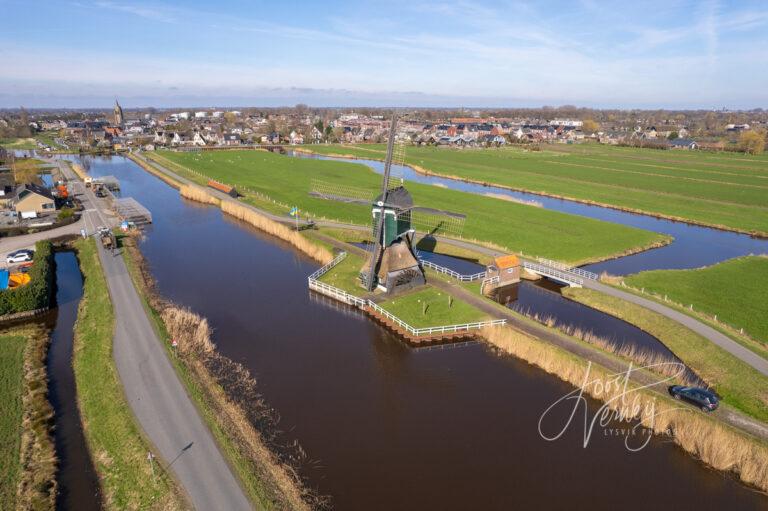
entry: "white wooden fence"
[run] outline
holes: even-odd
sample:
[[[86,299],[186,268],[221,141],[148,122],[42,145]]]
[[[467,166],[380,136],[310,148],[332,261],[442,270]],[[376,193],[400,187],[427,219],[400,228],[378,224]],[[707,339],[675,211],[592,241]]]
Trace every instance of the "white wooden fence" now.
[[[453,325],[416,328],[406,323],[371,300],[358,297],[343,290],[317,280],[346,258],[347,252],[341,252],[336,258],[310,275],[308,279],[309,288],[322,294],[343,302],[364,309],[369,308],[405,330],[414,337],[429,335],[446,334],[465,332],[482,328],[488,326],[498,326],[505,325],[507,320],[503,319]]]
[[[485,271],[470,275],[464,275],[457,272],[446,267],[444,267],[424,259],[420,259],[421,264],[426,267],[433,269],[438,272],[448,275],[451,277],[461,281],[471,281],[478,280],[485,277]]]

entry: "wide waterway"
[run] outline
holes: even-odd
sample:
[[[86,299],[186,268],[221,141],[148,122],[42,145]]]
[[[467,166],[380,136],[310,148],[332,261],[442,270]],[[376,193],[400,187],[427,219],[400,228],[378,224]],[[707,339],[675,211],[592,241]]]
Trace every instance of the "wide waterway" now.
[[[647,270],[696,268],[717,263],[727,259],[751,254],[768,253],[768,240],[755,238],[747,235],[658,218],[648,215],[631,213],[609,208],[549,197],[531,193],[519,192],[493,186],[486,186],[442,177],[420,174],[407,165],[392,165],[392,174],[409,181],[434,185],[481,195],[494,194],[503,195],[520,200],[540,203],[545,208],[635,227],[672,236],[675,241],[663,247],[616,259],[588,265],[584,268],[596,273],[606,272],[616,275],[623,275]],[[383,173],[383,161],[339,158],[289,151],[288,155],[293,156],[365,164],[378,173]]]
[[[170,187],[122,157],[88,159],[87,165],[94,175],[116,175],[124,195],[134,197],[153,212],[154,224],[148,227],[140,246],[163,295],[207,317],[214,328],[214,339],[221,353],[245,365],[258,377],[260,391],[280,415],[283,441],[299,441],[311,459],[300,470],[311,486],[332,498],[333,509],[578,509],[645,509],[654,501],[656,508],[765,509],[766,499],[727,475],[709,470],[666,439],[655,438],[638,453],[627,452],[622,439],[599,427],[584,448],[582,424],[572,424],[558,441],[544,441],[538,433],[538,420],[547,407],[574,388],[518,359],[499,355],[481,343],[453,349],[415,351],[363,315],[308,292],[306,276],[319,266],[278,241],[223,215],[218,208],[185,201]],[[547,424],[548,433],[561,427],[569,411],[562,409]],[[589,399],[590,414],[600,405]]]

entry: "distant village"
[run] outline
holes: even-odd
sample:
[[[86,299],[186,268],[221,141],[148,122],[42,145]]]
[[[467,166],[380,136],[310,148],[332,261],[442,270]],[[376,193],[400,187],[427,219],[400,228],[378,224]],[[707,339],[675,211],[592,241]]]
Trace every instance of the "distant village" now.
[[[49,112],[31,113],[22,110],[22,119],[0,116],[0,132],[15,125],[28,126],[30,133],[48,133],[47,141],[37,138],[38,149],[117,151],[131,149],[226,147],[256,145],[294,145],[328,143],[381,143],[387,138],[389,121],[385,113],[311,109],[303,105],[269,111],[253,109],[132,110],[125,112],[116,100],[112,112],[62,113]],[[532,112],[521,115],[501,117],[478,111],[458,116],[416,110],[403,115],[398,127],[397,139],[418,145],[465,147],[502,146],[508,144],[575,143],[590,141],[605,144],[653,147],[664,149],[726,149],[737,143],[740,134],[752,130],[764,130],[767,120],[762,111],[748,117],[751,122],[723,122],[730,119],[745,120],[744,116],[710,112],[700,115],[652,113],[645,116],[632,112],[619,115],[597,111],[593,118],[580,111],[578,116],[561,116],[559,110]]]

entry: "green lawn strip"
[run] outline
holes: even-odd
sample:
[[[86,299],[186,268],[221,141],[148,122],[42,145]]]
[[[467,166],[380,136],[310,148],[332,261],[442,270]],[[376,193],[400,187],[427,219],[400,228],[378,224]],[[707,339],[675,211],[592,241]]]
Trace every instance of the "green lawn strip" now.
[[[15,505],[17,487],[21,470],[20,457],[20,444],[22,429],[22,396],[24,381],[23,371],[24,351],[27,340],[24,335],[4,334],[0,336],[0,403],[2,403],[2,413],[0,413],[0,509],[14,509]]]
[[[196,378],[192,370],[177,357],[171,346],[170,337],[159,313],[149,303],[145,286],[142,281],[137,263],[126,250],[123,250],[123,258],[145,309],[152,321],[153,328],[162,342],[170,361],[200,413],[213,435],[219,447],[235,472],[252,502],[258,503],[258,509],[272,509],[271,502],[262,483],[258,477],[252,461],[245,457],[222,427],[213,408],[209,405],[205,392]],[[224,392],[218,388],[217,391]]]
[[[564,296],[627,321],[656,337],[718,392],[724,398],[724,403],[762,421],[768,421],[768,379],[753,368],[742,362],[724,350],[675,321],[637,305],[588,289],[567,288],[562,291]]]
[[[366,290],[360,285],[359,275],[364,263],[363,258],[356,254],[349,253],[341,262],[326,273],[319,279],[320,281],[343,290],[353,295],[360,296],[366,294]]]
[[[430,287],[412,291],[380,303],[380,306],[414,328],[454,325],[483,321],[489,319],[485,313],[462,301],[454,298],[444,291]]]
[[[748,336],[746,333],[743,335],[738,331],[721,322],[715,322],[711,317],[697,311],[690,310],[690,308],[668,300],[664,301],[663,296],[651,294],[628,286],[613,285],[611,286],[621,290],[659,303],[676,310],[693,318],[705,324],[727,336],[738,343],[762,357],[768,359],[768,345],[761,341]]]
[[[468,214],[462,237],[500,246],[505,250],[522,252],[577,264],[619,255],[666,241],[668,237],[642,230],[502,200],[432,186],[409,183],[408,187],[418,204]],[[260,151],[229,151],[225,153],[184,153],[163,151],[159,156],[197,170],[210,177],[229,184],[256,190],[284,204],[296,205],[305,213],[317,217],[370,226],[370,209],[365,206],[318,199],[308,195],[313,178],[364,189],[374,196],[379,187],[381,178],[367,167],[350,163],[293,158]]]
[[[176,492],[174,480],[157,469],[155,479],[146,458],[149,447],[131,412],[122,389],[112,355],[115,316],[94,240],[79,240],[76,244],[80,266],[85,278],[83,299],[80,304],[75,329],[75,347],[73,364],[78,392],[78,399],[86,438],[105,493],[105,502],[108,509],[170,509],[183,507],[183,502]]]
[[[768,346],[768,315],[764,309],[768,303],[768,256],[749,256],[729,260],[712,266],[691,270],[666,270],[648,271],[627,276],[623,279],[629,286],[662,296],[666,295],[672,301],[685,305],[692,304],[695,311],[702,312],[711,317],[717,315],[718,320],[736,329],[744,328],[744,331]]]
[[[714,167],[703,159],[676,160],[677,151],[659,151],[636,148],[607,148],[585,143],[567,151],[557,146],[545,151],[525,151],[516,147],[496,149],[457,149],[426,147],[407,147],[406,162],[446,176],[453,176],[535,192],[594,202],[749,231],[768,232],[768,202],[765,198],[767,182],[761,176],[768,176],[768,161],[761,159],[743,160],[755,163],[745,169],[728,167],[727,161],[720,167]],[[342,145],[315,145],[306,147],[310,151],[327,154],[344,154],[373,159],[384,158],[380,146],[365,147]],[[638,162],[648,165],[648,158],[671,158],[663,162],[663,167],[639,167]]]

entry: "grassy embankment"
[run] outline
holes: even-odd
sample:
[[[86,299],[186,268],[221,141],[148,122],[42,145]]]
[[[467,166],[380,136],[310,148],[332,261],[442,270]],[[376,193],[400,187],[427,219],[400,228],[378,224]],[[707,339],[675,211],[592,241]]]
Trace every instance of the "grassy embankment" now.
[[[649,149],[612,147],[595,144],[545,145],[542,151],[528,151],[520,148],[458,149],[427,147],[407,147],[405,162],[425,172],[486,184],[494,184],[513,189],[564,198],[733,230],[768,236],[768,157],[738,154],[691,151],[662,151]],[[380,159],[385,158],[385,147],[381,145],[310,145],[303,149],[323,154],[352,156],[361,158]]]
[[[30,137],[31,138],[0,138],[0,146],[10,150],[30,150],[37,149],[37,144],[35,143],[35,139]]]
[[[573,263],[581,263],[614,257],[668,242],[669,238],[655,233],[496,199],[425,185],[409,183],[408,188],[419,205],[444,209],[467,214],[463,236],[506,250],[547,257]],[[281,214],[288,213],[283,205],[297,205],[303,214],[362,225],[370,225],[370,211],[366,206],[317,199],[308,195],[313,179],[369,190],[372,197],[376,194],[381,178],[365,166],[339,162],[300,159],[259,151],[232,151],[217,153],[185,153],[164,151],[150,156],[165,164],[175,165],[170,169],[201,184],[212,178],[244,190],[252,190],[276,200],[281,206],[262,199],[254,199],[256,205]]]
[[[53,412],[47,398],[46,359],[50,333],[41,325],[26,324],[0,331],[0,401],[2,408],[0,415],[0,510],[27,509],[53,509],[57,488],[55,477],[57,464],[52,436]]]
[[[634,304],[611,297],[589,289],[566,288],[562,293],[569,298],[622,319],[636,326],[656,337],[722,396],[725,406],[730,406],[762,421],[768,422],[768,378],[711,342],[678,323],[659,314]]]
[[[737,331],[743,328],[744,332],[768,348],[768,314],[764,311],[768,300],[768,255],[736,258],[708,267],[691,270],[662,270],[642,272],[624,277],[626,285],[638,290],[655,294],[657,298],[667,297],[689,313],[697,313],[709,320],[716,318],[719,323],[724,323]]]
[[[183,509],[185,504],[170,476],[156,467],[154,478],[146,457],[150,448],[136,423],[124,396],[112,355],[112,347],[115,319],[106,281],[99,262],[95,242],[89,239],[76,241],[80,266],[85,278],[83,299],[80,304],[75,329],[75,341],[73,363],[84,432],[104,493],[104,502],[107,509]]]
[[[610,410],[620,410],[624,417],[634,417],[640,409],[639,418],[643,425],[661,435],[671,435],[675,443],[713,468],[734,473],[745,483],[753,485],[764,492],[768,491],[768,446],[726,425],[714,418],[687,407],[682,408],[667,395],[639,388],[631,382],[625,389],[608,370],[594,364],[590,365],[587,379],[587,363],[582,359],[559,348],[533,339],[511,328],[484,329],[486,339],[503,352],[520,358],[577,387],[584,385],[585,394],[607,403]],[[628,398],[622,399],[622,392]]]
[[[254,379],[244,367],[220,355],[211,340],[212,331],[206,319],[188,310],[168,302],[158,295],[154,288],[154,283],[138,248],[131,239],[121,238],[124,248],[124,260],[158,335],[163,342],[170,360],[205,421],[250,498],[261,509],[309,509],[308,501],[315,498],[301,483],[286,462],[274,452],[271,442],[261,431],[273,429],[271,411],[259,394]],[[175,352],[171,347],[172,337],[180,344]],[[260,424],[263,430],[257,429],[255,424]]]

